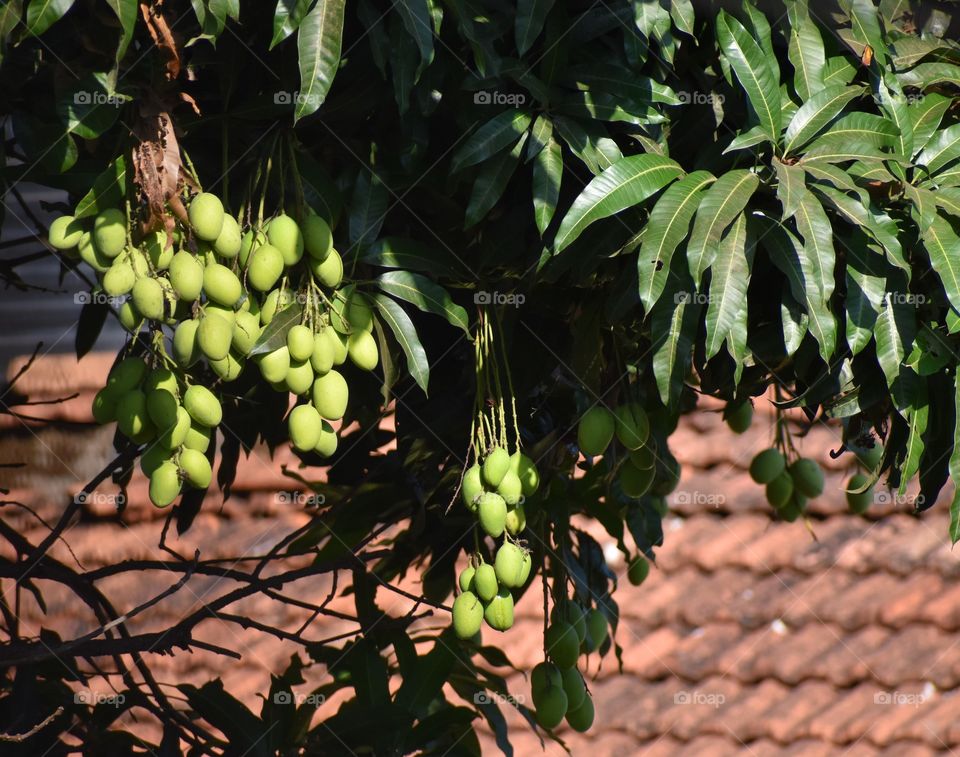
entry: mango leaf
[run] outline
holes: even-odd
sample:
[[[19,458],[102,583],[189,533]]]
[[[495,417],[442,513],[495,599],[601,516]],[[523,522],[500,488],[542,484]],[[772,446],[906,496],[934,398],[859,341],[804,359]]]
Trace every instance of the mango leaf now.
[[[716,23],[718,41],[727,60],[747,94],[751,107],[757,116],[767,138],[774,144],[778,142],[781,126],[781,103],[778,72],[774,67],[776,62],[767,59],[760,47],[738,20],[722,9]]]
[[[875,59],[882,64],[888,58],[886,46],[880,23],[880,17],[872,0],[844,0],[841,4],[850,16],[852,37],[860,47],[871,46]]]
[[[580,159],[594,175],[598,175],[623,158],[618,146],[613,140],[606,136],[601,125],[587,122],[583,123],[562,116],[558,116],[553,120],[559,134],[574,155]]]
[[[433,32],[433,23],[429,5],[427,0],[394,0],[393,5],[401,17],[404,27],[410,36],[416,43],[420,58],[414,78],[414,82],[419,81],[421,75],[427,66],[432,62],[434,55]]]
[[[819,30],[810,17],[806,0],[799,0],[788,5],[789,28],[788,57],[794,69],[794,89],[803,101],[809,100],[812,95],[822,90],[824,86],[823,77],[825,62],[825,54],[823,40]]]
[[[774,156],[773,164],[778,181],[777,186],[777,196],[783,208],[781,220],[786,221],[795,214],[805,191],[805,183],[804,172],[801,167],[784,163]]]
[[[914,149],[917,153],[924,148],[939,126],[944,115],[951,103],[950,99],[938,94],[931,93],[926,95],[918,101],[909,103],[908,109],[914,134]]]
[[[877,318],[881,310],[887,279],[881,275],[877,275],[867,261],[867,254],[849,256],[845,270],[846,282],[846,295],[844,299],[846,314],[846,340],[853,357],[859,354],[872,340]]]
[[[715,177],[706,171],[696,171],[677,181],[668,188],[654,206],[645,230],[638,256],[639,295],[645,311],[649,313],[663,291],[670,272],[671,261],[677,247],[686,236],[695,213],[702,198],[701,191],[715,181]]]
[[[936,205],[947,211],[950,214],[960,219],[960,189],[948,187],[939,189],[933,194]]]
[[[698,300],[693,297],[694,286],[681,257],[674,256],[666,289],[650,313],[650,326],[654,339],[652,347],[654,373],[661,401],[669,408],[676,407],[686,376],[689,372],[693,346],[702,307]]]
[[[278,0],[273,21],[273,34],[269,47],[270,51],[278,44],[294,33],[299,27],[310,7],[312,0]]]
[[[932,174],[936,174],[938,170],[954,160],[960,157],[960,124],[955,124],[936,132],[918,156],[916,162],[924,166]]]
[[[132,39],[138,15],[138,0],[106,0],[108,4],[115,14],[121,26],[121,35],[116,52],[115,59],[118,63],[123,57]]]
[[[126,158],[121,155],[114,159],[102,173],[95,179],[91,188],[78,203],[74,213],[75,217],[80,218],[96,215],[103,210],[110,207],[116,207],[120,205],[126,192]]]
[[[883,147],[893,147],[899,131],[895,124],[885,117],[861,112],[853,112],[842,115],[832,123],[824,134],[807,145],[806,149],[811,150],[827,145],[835,147],[848,147],[852,144],[878,148]]]
[[[300,77],[300,90],[298,94],[294,117],[295,122],[315,112],[325,100],[340,64],[345,0],[322,0],[304,18],[297,32],[298,58]]]
[[[611,216],[648,198],[683,172],[680,166],[672,160],[656,155],[637,155],[622,159],[593,179],[578,196],[561,222],[554,245],[554,254],[559,253],[568,246],[594,221]]]
[[[753,247],[747,245],[747,219],[745,213],[740,213],[720,243],[715,261],[711,267],[710,294],[705,320],[706,328],[705,348],[707,361],[717,353],[743,311],[747,309],[747,291],[750,279],[752,261],[748,255],[752,256]]]
[[[469,318],[466,310],[455,303],[445,289],[424,276],[407,271],[391,271],[381,275],[374,281],[385,292],[411,303],[421,310],[438,315],[444,318],[452,325],[461,329],[469,336]]]
[[[863,87],[838,85],[825,88],[816,93],[799,108],[788,125],[785,134],[785,153],[790,154],[811,139],[844,109],[848,103],[863,92]]]
[[[907,101],[899,84],[893,79],[888,80],[878,79],[875,94],[881,109],[900,131],[894,142],[894,149],[903,157],[907,157],[912,154],[913,146],[913,135],[911,119]]]
[[[698,207],[692,233],[687,245],[687,255],[689,270],[696,286],[698,286],[703,273],[711,264],[715,256],[722,233],[742,211],[759,185],[759,177],[747,169],[738,169],[725,173],[707,190]]]
[[[757,125],[746,131],[739,133],[724,150],[722,154],[742,149],[746,149],[767,141],[767,137],[761,125]]]
[[[84,304],[80,312],[75,339],[75,353],[78,360],[86,354],[93,348],[105,322],[107,316],[110,311],[110,307],[104,303],[92,301]]]
[[[822,206],[812,193],[805,191],[802,196],[795,217],[797,228],[803,240],[803,248],[804,254],[801,259],[804,263],[805,274],[813,277],[824,301],[828,301],[834,290],[834,272],[835,256],[831,224]]]
[[[399,237],[385,237],[378,240],[363,252],[360,259],[364,262],[384,268],[409,269],[447,276],[464,276],[468,271],[465,264],[452,251],[428,246],[417,240]],[[464,264],[460,269],[455,265],[456,261]]]
[[[900,380],[901,370],[910,371],[902,365],[907,352],[912,346],[916,332],[915,307],[909,303],[908,294],[903,286],[898,284],[897,278],[890,276],[888,280],[884,301],[876,323],[875,337],[877,357],[889,387],[892,391]]]
[[[542,238],[555,213],[562,178],[563,166],[562,150],[558,142],[549,136],[546,146],[536,155],[533,168],[532,185],[534,213],[537,228]]]
[[[902,86],[924,89],[932,85],[944,83],[953,84],[960,79],[960,66],[943,62],[930,62],[919,64],[908,71],[896,74]]]
[[[298,303],[293,303],[276,313],[271,321],[263,330],[250,352],[251,356],[272,352],[284,346],[287,340],[287,334],[293,326],[301,322],[304,308]]]
[[[378,236],[386,216],[389,204],[389,193],[375,167],[361,169],[358,175],[352,197],[349,214],[349,239],[351,247],[362,248],[373,241]]]
[[[509,109],[492,118],[477,129],[454,154],[451,163],[451,172],[455,172],[488,159],[497,153],[516,142],[530,125],[531,117],[528,113],[515,109]]]
[[[106,73],[95,72],[76,80],[59,95],[56,104],[57,115],[68,131],[84,139],[96,139],[113,126],[118,117],[121,105],[127,98],[116,94]]]
[[[61,19],[73,6],[75,0],[31,0],[27,10],[25,23],[29,34],[36,36],[43,34],[48,28]]]
[[[420,341],[413,323],[410,318],[398,303],[384,294],[375,294],[374,301],[382,319],[390,328],[406,356],[408,371],[426,395],[429,380],[430,366],[424,349]]]
[[[540,115],[535,120],[530,130],[530,136],[524,161],[527,162],[535,158],[546,146],[553,133],[553,125],[551,120],[544,115]]]
[[[494,206],[503,194],[510,179],[517,167],[527,136],[525,132],[509,152],[503,152],[490,159],[482,165],[475,179],[470,199],[466,210],[464,227],[469,228],[479,223]]]
[[[930,259],[931,265],[940,278],[949,301],[955,310],[960,310],[960,239],[947,219],[938,213],[934,213],[929,225],[921,229],[922,241]]]
[[[517,50],[521,57],[530,49],[540,33],[547,15],[553,5],[554,0],[518,0],[515,21],[515,35]]]
[[[571,82],[581,88],[603,91],[615,95],[619,95],[639,102],[650,103],[661,103],[669,105],[681,105],[683,101],[672,88],[649,77],[639,75],[627,68],[614,63],[598,61],[582,66],[575,66],[570,69],[569,76]]]
[[[668,3],[670,14],[674,24],[678,30],[690,36],[694,36],[695,11],[691,0],[673,0]]]
[[[800,162],[805,165],[815,163],[826,163],[833,164],[860,161],[866,163],[881,163],[887,161],[899,163],[908,163],[907,159],[897,154],[889,153],[866,144],[838,144],[834,142],[825,140],[823,144],[818,144],[815,148],[812,144],[804,154]]]
[[[906,416],[909,432],[903,463],[900,469],[901,475],[901,480],[898,492],[900,496],[905,495],[908,484],[918,471],[920,466],[920,462],[924,449],[924,436],[927,429],[929,417],[929,404],[925,380],[917,383],[920,390],[911,399],[911,406],[907,409]]]

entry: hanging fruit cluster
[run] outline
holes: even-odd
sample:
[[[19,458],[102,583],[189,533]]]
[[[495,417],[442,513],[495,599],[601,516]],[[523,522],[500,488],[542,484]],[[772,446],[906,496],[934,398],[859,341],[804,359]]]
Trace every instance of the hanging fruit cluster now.
[[[137,445],[145,445],[141,466],[150,478],[150,497],[159,508],[171,504],[184,482],[204,489],[210,482],[210,462],[204,453],[223,414],[218,394],[223,384],[235,381],[252,363],[273,390],[294,396],[296,404],[287,419],[291,442],[297,450],[331,456],[337,448],[337,435],[331,423],[344,418],[349,394],[346,378],[335,368],[349,359],[362,370],[373,370],[379,362],[372,307],[361,292],[343,284],[343,264],[327,221],[307,208],[298,221],[283,212],[264,220],[262,200],[259,218],[243,227],[214,194],[201,192],[190,201],[186,219],[169,234],[165,230],[150,232],[134,245],[129,213],[114,207],[103,210],[86,229],[86,222],[66,215],[53,221],[48,240],[57,249],[76,254],[96,271],[103,294],[122,299],[118,314],[123,326],[149,346],[144,357],[128,357],[118,364],[94,402],[94,416],[100,424],[116,421],[121,432]],[[164,334],[162,326],[173,327],[172,339]]]

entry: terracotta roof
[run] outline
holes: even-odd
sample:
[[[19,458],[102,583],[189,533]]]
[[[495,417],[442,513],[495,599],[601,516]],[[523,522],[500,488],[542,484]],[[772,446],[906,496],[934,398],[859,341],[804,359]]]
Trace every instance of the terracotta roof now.
[[[575,755],[830,755],[925,755],[960,748],[960,562],[949,545],[947,508],[941,503],[918,518],[911,514],[909,503],[892,501],[873,507],[865,518],[848,515],[840,486],[849,472],[846,456],[832,462],[826,453],[839,446],[839,429],[816,424],[799,442],[802,453],[828,462],[827,493],[811,504],[809,523],[776,521],[760,490],[744,473],[751,457],[770,439],[769,412],[759,400],[754,428],[737,438],[725,430],[715,404],[704,401],[705,412],[683,420],[670,445],[683,465],[683,475],[664,523],[665,543],[646,583],[637,589],[622,580],[615,596],[623,615],[617,639],[623,648],[623,674],[612,657],[588,660],[588,682],[596,702],[597,722],[589,735],[558,731]],[[263,456],[246,467],[239,495],[221,507],[218,499],[202,511],[191,531],[170,543],[183,554],[199,547],[205,557],[228,554],[251,544],[258,550],[307,517],[299,507],[273,496],[275,489],[291,487],[274,462]],[[161,680],[202,682],[217,675],[255,710],[269,685],[269,671],[283,666],[295,650],[277,640],[211,623],[200,626],[209,639],[229,632],[245,656],[239,663],[202,653],[155,660]],[[135,482],[130,505],[119,524],[104,507],[66,534],[77,558],[88,567],[132,556],[159,556],[157,515],[145,501],[142,481]],[[0,463],[27,449],[52,448],[47,465],[90,469],[109,456],[110,435],[91,427],[81,432],[85,444],[73,449],[51,428],[13,434],[8,425],[0,447]],[[539,602],[520,603],[515,628],[504,637],[485,630],[487,643],[503,643],[519,666],[528,669],[541,659]],[[43,517],[54,518],[62,505],[69,473],[43,489],[29,470],[18,472],[17,493],[37,504]],[[67,634],[88,631],[93,620],[79,615],[74,603],[53,591],[44,624]],[[179,617],[205,594],[225,590],[214,581],[198,581],[162,603],[152,622]],[[540,753],[540,743],[515,712],[506,712],[516,755]],[[259,618],[295,627],[305,617],[266,598],[249,603]],[[69,387],[70,370],[57,363],[52,375],[23,383],[33,398]],[[150,581],[111,587],[132,606],[175,579],[158,574]],[[322,598],[330,586],[313,584],[295,587],[301,599]],[[523,675],[501,670],[517,695],[530,696]],[[43,531],[25,515],[14,515],[33,539]],[[385,593],[381,605],[401,611],[406,600]],[[605,547],[611,541],[594,522],[584,524]],[[98,384],[84,372],[83,392],[90,394]],[[496,753],[492,736],[481,737],[485,752]],[[336,624],[324,623],[317,635],[337,633]],[[403,587],[417,592],[417,576],[410,574]],[[563,754],[557,745],[547,741],[546,754]],[[87,359],[108,366],[107,358],[95,356]],[[72,559],[61,544],[57,556]],[[623,574],[622,559],[610,567]]]

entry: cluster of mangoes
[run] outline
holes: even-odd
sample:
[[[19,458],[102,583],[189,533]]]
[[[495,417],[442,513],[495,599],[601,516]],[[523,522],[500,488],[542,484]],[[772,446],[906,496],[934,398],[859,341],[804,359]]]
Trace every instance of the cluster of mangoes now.
[[[135,443],[148,445],[140,461],[141,468],[149,480],[149,496],[157,507],[166,507],[179,495],[183,484],[205,489],[211,483],[212,469],[207,454],[212,431],[222,420],[222,408],[216,396],[207,388],[198,384],[186,385],[170,368],[160,367],[151,370],[143,358],[131,356],[123,359],[111,370],[104,388],[95,395],[92,408],[95,420],[103,424],[116,421],[119,431]]]
[[[476,463],[465,471],[461,489],[463,500],[468,509],[475,514],[481,527],[487,535],[498,539],[505,531],[514,537],[526,527],[525,501],[539,488],[539,473],[533,460],[518,449],[511,456],[504,447],[494,446],[481,462]]]
[[[341,288],[344,267],[326,220],[309,210],[299,222],[282,212],[260,226],[244,230],[236,219],[226,213],[218,196],[201,192],[188,204],[188,222],[168,235],[164,230],[149,233],[135,246],[126,214],[118,208],[105,209],[91,221],[64,216],[52,222],[48,238],[53,247],[78,256],[96,270],[104,294],[123,299],[118,314],[122,325],[134,334],[146,323],[157,331],[161,325],[174,327],[169,354],[155,355],[157,365],[169,361],[178,387],[190,384],[182,399],[200,388],[216,401],[212,392],[201,385],[202,363],[223,383],[235,381],[252,361],[271,388],[304,399],[289,413],[288,428],[294,448],[330,456],[336,451],[337,435],[330,423],[343,418],[349,394],[345,377],[335,369],[349,359],[363,370],[373,370],[380,360],[370,302],[352,286]],[[97,418],[136,428],[141,416],[165,434],[164,420],[136,413],[135,401],[117,402],[113,411],[106,411],[111,394],[102,398]],[[281,346],[260,339],[279,313]],[[171,487],[157,487],[165,495],[154,498],[155,504],[169,504]],[[127,434],[137,443],[149,441],[146,432]],[[286,310],[296,305],[293,318],[286,317]],[[161,467],[156,472],[167,476],[170,469]],[[166,353],[166,342],[153,346]],[[149,448],[143,455],[160,455]],[[220,420],[220,405],[217,401],[217,424]]]
[[[492,629],[503,632],[512,627],[514,620],[514,601],[512,590],[521,588],[530,577],[532,562],[529,552],[517,544],[505,540],[498,549],[492,566],[480,558],[472,559],[471,564],[461,572],[458,581],[461,592],[454,601],[452,615],[454,631],[461,638],[466,639],[477,635],[484,620]]]
[[[754,481],[765,486],[767,500],[784,520],[793,522],[802,514],[808,500],[820,496],[824,490],[825,480],[822,468],[814,459],[800,457],[788,464],[785,455],[777,448],[767,448],[758,453],[751,462],[749,472]]]

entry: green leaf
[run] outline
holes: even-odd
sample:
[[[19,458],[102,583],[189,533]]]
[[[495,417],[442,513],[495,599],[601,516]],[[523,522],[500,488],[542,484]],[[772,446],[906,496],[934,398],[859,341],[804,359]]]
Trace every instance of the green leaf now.
[[[284,346],[287,340],[287,334],[292,327],[302,322],[303,308],[298,302],[284,308],[275,314],[273,318],[260,335],[250,352],[250,356],[272,352]]]
[[[881,311],[877,319],[875,334],[877,358],[888,385],[894,395],[895,404],[899,407],[904,406],[895,387],[901,383],[901,371],[910,371],[902,365],[905,356],[912,345],[916,334],[915,306],[911,304],[905,287],[899,285],[894,277],[888,277],[887,289]]]
[[[598,61],[588,65],[572,67],[569,73],[571,82],[583,89],[599,90],[643,103],[661,103],[669,105],[679,105],[684,102],[673,89],[649,77],[638,75],[633,71],[617,64]]]
[[[901,156],[886,152],[864,144],[848,144],[845,148],[842,143],[838,144],[830,143],[815,148],[811,145],[805,153],[799,162],[804,165],[816,163],[828,163],[833,164],[854,161],[861,161],[865,163],[891,161],[898,163],[907,163],[906,159]]]
[[[951,100],[941,95],[932,93],[926,95],[917,102],[910,102],[908,106],[914,137],[914,148],[915,152],[922,150],[936,131],[939,126],[943,116],[951,104]]]
[[[812,275],[820,292],[823,302],[828,301],[835,289],[834,276],[835,255],[831,224],[822,206],[812,193],[805,191],[802,196],[795,215],[797,228],[803,241],[803,254],[801,261],[805,263],[804,267],[805,275]]]
[[[553,133],[553,125],[550,119],[544,115],[540,115],[535,120],[530,130],[530,136],[526,151],[525,162],[532,160],[545,148]]]
[[[398,237],[385,237],[378,240],[365,251],[361,257],[361,261],[377,266],[387,268],[410,269],[452,277],[465,275],[468,270],[465,263],[458,258],[452,250],[431,247],[416,240]],[[456,266],[458,262],[462,264],[463,268]]]
[[[591,181],[576,199],[562,221],[554,245],[554,254],[559,253],[570,244],[593,222],[610,216],[640,203],[658,191],[683,172],[680,166],[672,160],[656,155],[639,155],[623,158]]]
[[[949,532],[951,543],[955,545],[960,539],[960,371],[954,376],[954,384],[955,392],[954,397],[955,417],[958,421],[955,425],[952,450],[949,461],[949,475],[955,486],[955,492],[950,505],[950,519]]]
[[[920,229],[924,246],[929,256],[932,267],[939,276],[948,299],[953,308],[960,311],[960,237],[955,232],[948,220],[939,214],[934,212],[929,225]]]
[[[880,23],[880,18],[876,8],[871,0],[843,0],[842,5],[850,16],[851,24],[851,31],[854,39],[861,46],[869,45],[873,50],[875,59],[882,64],[887,58],[887,51]]]
[[[464,228],[469,228],[479,223],[494,206],[503,194],[510,179],[519,163],[527,135],[525,132],[509,153],[503,152],[488,160],[480,169],[475,180],[465,216]]]
[[[693,344],[702,307],[692,296],[693,283],[685,269],[682,258],[675,256],[671,266],[671,275],[668,279],[666,290],[650,313],[650,326],[653,337],[653,368],[660,398],[665,405],[672,408],[676,405],[691,363]]]
[[[749,148],[767,141],[767,137],[761,125],[756,125],[750,129],[737,135],[723,151],[724,155],[732,151]]]
[[[863,88],[858,86],[850,87],[843,85],[837,85],[820,90],[801,106],[788,124],[785,135],[785,153],[790,154],[818,134],[831,120],[837,116],[850,101],[862,93]]]
[[[757,43],[739,22],[725,11],[721,11],[717,21],[717,38],[725,56],[747,94],[750,103],[766,135],[773,144],[777,144],[781,127],[781,103],[778,72],[773,67],[776,61],[769,61]]]
[[[866,260],[866,254],[849,257],[845,268],[846,284],[846,295],[844,299],[846,314],[846,340],[852,356],[859,354],[872,340],[877,319],[881,310],[887,279],[881,275],[876,275]]]
[[[137,0],[107,0],[107,3],[116,15],[121,27],[121,35],[116,52],[115,59],[118,62],[122,59],[132,39],[137,18],[138,12],[138,4]]]
[[[701,191],[715,181],[715,177],[707,171],[696,171],[684,177],[668,187],[651,212],[644,234],[638,256],[639,296],[646,312],[650,312],[663,291],[670,272],[671,262],[676,248],[687,235],[692,220],[702,197]]]
[[[668,4],[672,20],[678,30],[690,36],[694,36],[695,11],[691,0],[672,0]]]
[[[777,195],[783,208],[781,220],[786,221],[795,214],[806,189],[803,169],[796,165],[785,164],[774,156],[773,164],[778,181],[777,186]]]
[[[853,112],[843,115],[831,124],[825,133],[806,146],[808,152],[826,146],[841,149],[845,146],[857,145],[868,147],[893,147],[900,130],[888,119],[871,113]]]
[[[422,311],[438,315],[444,318],[452,325],[461,329],[469,335],[469,318],[466,310],[455,303],[445,289],[424,276],[407,271],[392,271],[383,274],[376,279],[376,284],[385,292],[414,305]]]
[[[713,261],[723,232],[743,210],[759,185],[759,177],[747,169],[738,169],[725,173],[707,190],[698,207],[692,233],[687,245],[687,255],[689,270],[694,281],[694,286],[698,286],[703,273]]]
[[[960,189],[950,187],[948,188],[940,188],[934,194],[934,201],[938,207],[942,208],[952,215],[960,219]]]
[[[96,215],[106,208],[117,207],[122,203],[126,190],[126,158],[121,155],[114,159],[102,173],[95,179],[91,188],[77,204],[74,214],[77,219]]]
[[[931,174],[936,174],[938,170],[954,160],[960,157],[960,122],[938,131],[934,135],[918,156],[916,162],[926,167]]]
[[[486,160],[517,141],[529,127],[531,120],[530,114],[516,109],[510,109],[499,114],[479,127],[454,154],[451,164],[451,173]]]
[[[747,309],[747,293],[751,272],[751,261],[748,257],[746,214],[741,213],[733,223],[719,245],[716,258],[711,268],[710,293],[705,321],[706,327],[706,360],[712,358],[719,350],[743,311]]]
[[[375,294],[374,300],[382,319],[390,328],[406,356],[408,371],[426,395],[429,380],[430,366],[424,349],[420,341],[415,328],[410,318],[398,303],[384,294]]]
[[[553,5],[554,0],[518,0],[515,21],[515,36],[518,53],[521,57],[531,48],[542,29],[546,17]]]
[[[116,94],[113,90],[107,75],[99,72],[87,75],[74,81],[60,95],[56,103],[56,113],[68,131],[84,139],[96,139],[113,126],[118,117],[121,104],[127,99]]]
[[[379,234],[389,208],[389,192],[375,168],[363,167],[358,174],[350,206],[348,230],[351,248],[356,247],[361,248],[373,242]]]
[[[960,78],[960,66],[942,62],[920,63],[909,71],[902,72],[897,74],[898,79],[902,86],[924,89],[935,84],[955,84]]]
[[[911,406],[907,409],[906,416],[909,432],[903,463],[900,469],[901,479],[899,493],[902,497],[906,492],[908,484],[918,471],[924,448],[924,435],[927,429],[930,409],[926,389],[926,382],[918,382],[918,387],[920,391],[911,398]]]
[[[848,59],[846,55],[835,55],[827,58],[824,65],[823,76],[823,86],[831,86],[837,84],[848,84],[854,79],[857,74],[857,69]]]
[[[51,26],[62,18],[73,6],[75,0],[32,0],[27,8],[26,25],[29,34],[37,36],[43,33]]]
[[[432,18],[427,0],[394,0],[393,6],[398,12],[402,20],[404,27],[415,42],[419,51],[420,61],[416,70],[414,81],[419,81],[421,75],[427,66],[432,62],[434,55],[433,31]]]
[[[295,122],[315,112],[322,104],[326,98],[340,63],[345,0],[321,0],[304,18],[297,32],[300,85],[295,112]]]
[[[819,30],[810,17],[806,0],[800,0],[790,4],[788,8],[789,20],[788,57],[794,69],[793,86],[803,101],[809,100],[812,95],[822,90],[824,86],[823,79],[825,64],[825,54],[823,40]]]
[[[273,33],[269,48],[271,50],[278,44],[294,33],[299,27],[310,7],[312,0],[278,0],[273,21]]]
[[[906,157],[912,155],[913,141],[912,124],[906,98],[895,81],[890,81],[891,87],[884,80],[878,80],[875,94],[881,109],[895,125],[899,131],[894,143],[894,147],[901,156]]]
[[[534,214],[538,232],[543,236],[555,213],[562,178],[563,166],[562,150],[558,142],[549,136],[545,149],[537,154],[534,162],[532,184]]]
[[[553,120],[560,135],[574,155],[578,157],[590,170],[594,175],[598,175],[622,159],[622,155],[616,143],[606,135],[601,124],[587,122],[581,124],[574,120],[562,116],[558,116]]]

